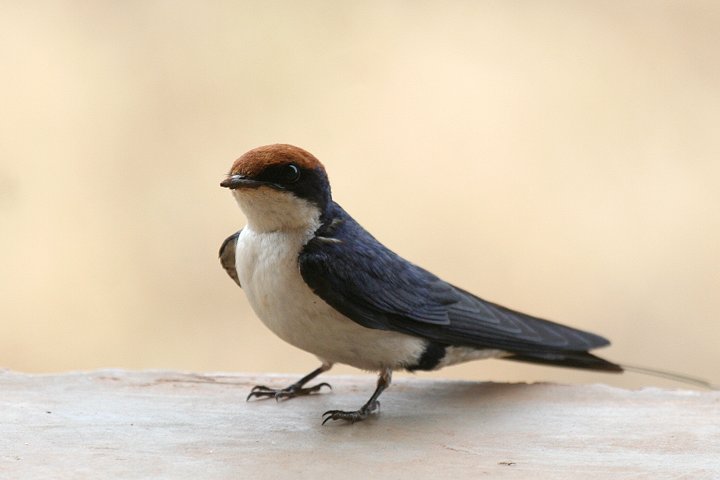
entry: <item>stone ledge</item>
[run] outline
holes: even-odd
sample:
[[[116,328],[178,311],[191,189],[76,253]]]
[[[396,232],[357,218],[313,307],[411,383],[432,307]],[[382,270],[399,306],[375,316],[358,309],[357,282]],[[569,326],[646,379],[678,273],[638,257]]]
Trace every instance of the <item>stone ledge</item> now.
[[[334,388],[334,392],[277,403],[273,400],[243,401],[252,386],[259,383],[284,386],[298,377],[280,375],[198,374],[163,371],[107,370],[39,376],[0,371],[0,479],[148,478],[189,479],[286,478],[326,478],[330,475],[351,478],[516,478],[568,479],[665,478],[720,479],[720,392],[649,389],[631,391],[600,385],[513,384],[483,383],[399,378],[381,398],[382,413],[360,424],[320,424],[322,412],[331,408],[354,409],[365,403],[376,383],[373,376],[323,376]]]

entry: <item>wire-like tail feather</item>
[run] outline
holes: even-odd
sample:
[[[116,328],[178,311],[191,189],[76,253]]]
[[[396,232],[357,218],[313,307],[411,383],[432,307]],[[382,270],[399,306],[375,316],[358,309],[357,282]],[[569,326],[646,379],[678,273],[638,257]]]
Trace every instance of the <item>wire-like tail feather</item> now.
[[[720,386],[713,384],[706,380],[689,375],[642,366],[611,362],[587,352],[534,352],[530,353],[513,354],[503,359],[579,369],[595,370],[616,373],[625,371],[672,380],[681,383],[711,390],[720,390]]]
[[[681,383],[692,385],[710,390],[720,390],[720,386],[714,385],[706,380],[688,375],[651,368],[641,366],[625,364],[618,364],[626,371],[672,380]]]

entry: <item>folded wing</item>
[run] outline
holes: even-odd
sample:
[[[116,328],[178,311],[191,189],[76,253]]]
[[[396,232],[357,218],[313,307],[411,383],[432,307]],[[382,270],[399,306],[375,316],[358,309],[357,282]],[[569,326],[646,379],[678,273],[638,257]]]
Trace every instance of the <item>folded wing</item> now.
[[[317,232],[317,237],[308,242],[299,258],[299,267],[303,278],[316,294],[341,313],[365,327],[402,332],[443,344],[499,349],[518,355],[518,360],[545,363],[561,363],[561,355],[567,361],[567,357],[578,356],[584,361],[588,350],[610,344],[607,340],[597,335],[521,313],[482,299],[443,281],[431,273],[405,260],[382,245],[340,208],[336,204],[333,220]]]
[[[220,248],[219,253],[219,258],[222,266],[226,272],[234,281],[239,286],[241,286],[235,264],[235,253],[239,234],[242,230],[239,231],[225,239]]]

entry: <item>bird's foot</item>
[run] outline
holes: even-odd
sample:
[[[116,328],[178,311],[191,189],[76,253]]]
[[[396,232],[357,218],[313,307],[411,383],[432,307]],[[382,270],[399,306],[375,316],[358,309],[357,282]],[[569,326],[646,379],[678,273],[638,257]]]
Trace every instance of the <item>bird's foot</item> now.
[[[323,415],[324,419],[322,423],[323,425],[330,420],[344,420],[353,423],[364,420],[371,414],[379,410],[380,404],[378,401],[374,401],[368,403],[358,410],[356,411],[328,410]]]
[[[309,395],[320,391],[322,387],[327,387],[332,391],[332,386],[325,382],[309,387],[302,387],[301,385],[295,384],[282,389],[273,389],[263,385],[254,386],[246,399],[247,402],[252,398],[274,398],[278,401],[293,398],[299,396]]]

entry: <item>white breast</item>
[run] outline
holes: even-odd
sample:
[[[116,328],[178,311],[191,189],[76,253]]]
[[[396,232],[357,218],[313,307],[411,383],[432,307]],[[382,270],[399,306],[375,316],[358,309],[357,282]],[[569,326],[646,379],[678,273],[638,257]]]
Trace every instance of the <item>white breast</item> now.
[[[314,230],[295,230],[257,231],[249,224],[241,233],[237,241],[236,268],[242,286],[253,309],[267,327],[286,342],[314,354],[324,361],[344,363],[366,370],[378,370],[382,368],[399,368],[415,364],[422,354],[426,341],[400,333],[365,328],[336,311],[311,291],[302,278],[298,264],[298,253],[311,237]]]

